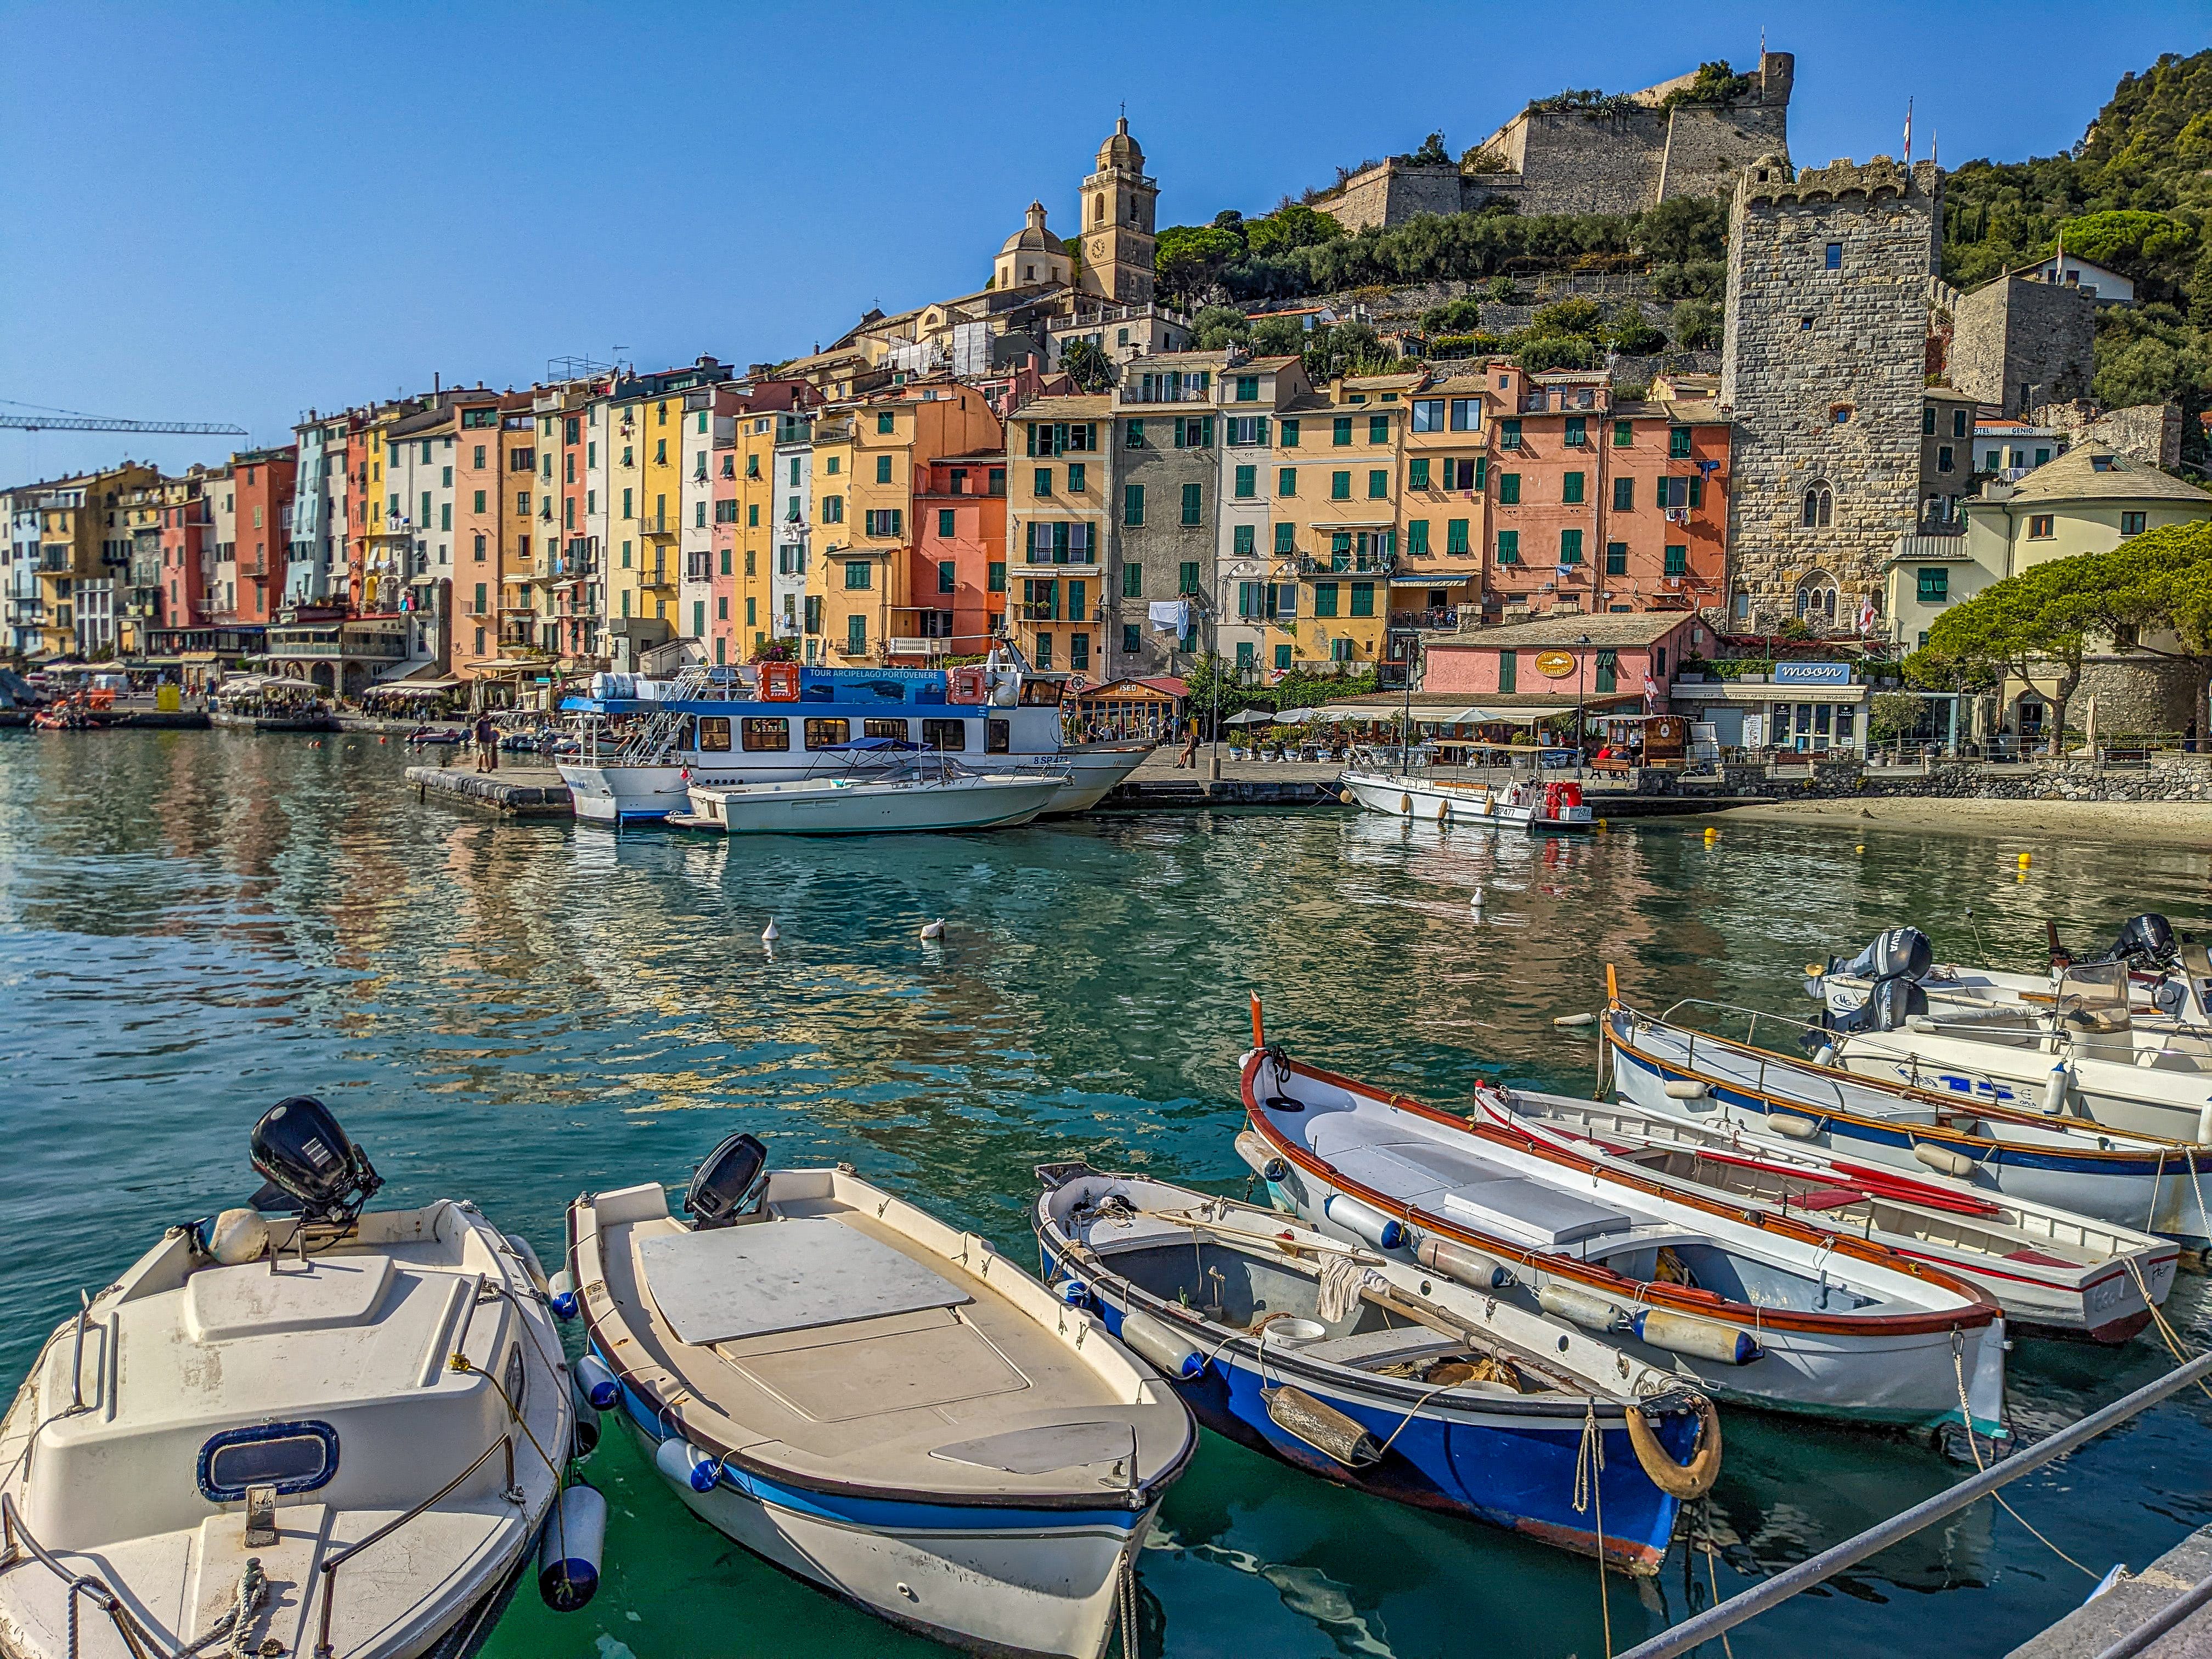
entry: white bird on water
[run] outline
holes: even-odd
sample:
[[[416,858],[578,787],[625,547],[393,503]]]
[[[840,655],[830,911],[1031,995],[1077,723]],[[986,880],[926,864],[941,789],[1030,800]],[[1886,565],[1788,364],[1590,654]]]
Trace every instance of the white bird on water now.
[[[771,916],[761,936],[763,942],[771,945],[780,938],[780,932],[774,919]]]
[[[945,923],[941,918],[925,924],[921,929],[920,937],[924,941],[939,941],[945,937]]]

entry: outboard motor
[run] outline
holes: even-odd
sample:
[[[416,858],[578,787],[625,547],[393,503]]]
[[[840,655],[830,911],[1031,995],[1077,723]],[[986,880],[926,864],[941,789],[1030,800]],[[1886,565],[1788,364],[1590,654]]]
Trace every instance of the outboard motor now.
[[[1899,975],[1877,979],[1860,1012],[1859,1029],[1880,1033],[1903,1029],[1911,1017],[1927,1014],[1929,1006],[1926,993],[1919,985]]]
[[[2172,968],[2177,957],[2178,942],[2167,919],[2159,914],[2147,913],[2132,917],[2122,926],[2112,949],[2100,961],[2110,963],[2125,963],[2132,972],[2162,973]]]
[[[1887,929],[1847,963],[1831,959],[1828,974],[1808,981],[1808,990],[1826,1004],[1820,1024],[1835,1032],[1900,1030],[1910,1017],[1927,1012],[1927,996],[1917,982],[1932,966],[1932,946],[1920,929],[1905,927]],[[1866,993],[1836,982],[1836,975],[1873,981]]]
[[[256,1211],[300,1213],[305,1221],[349,1227],[383,1182],[364,1152],[350,1140],[326,1105],[315,1097],[290,1097],[270,1109],[252,1132],[250,1161],[268,1182],[251,1200]]]
[[[713,1150],[695,1172],[683,1202],[683,1209],[693,1217],[694,1230],[705,1231],[730,1225],[757,1209],[768,1180],[766,1148],[757,1138],[745,1132],[728,1136]]]

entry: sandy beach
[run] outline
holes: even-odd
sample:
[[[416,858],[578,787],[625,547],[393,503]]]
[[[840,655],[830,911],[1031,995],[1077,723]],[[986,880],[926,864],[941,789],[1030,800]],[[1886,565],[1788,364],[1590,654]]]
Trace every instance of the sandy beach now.
[[[2131,843],[2193,847],[2212,851],[2212,803],[2130,802],[1879,797],[1849,799],[1808,799],[1737,808],[1716,816],[1716,821],[1807,824],[1829,829],[1972,834],[2045,839],[2055,836]]]

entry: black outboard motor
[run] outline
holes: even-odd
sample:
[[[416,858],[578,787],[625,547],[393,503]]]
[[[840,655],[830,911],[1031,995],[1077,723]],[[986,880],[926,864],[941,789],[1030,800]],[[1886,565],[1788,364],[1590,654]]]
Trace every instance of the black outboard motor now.
[[[274,1105],[254,1128],[251,1139],[251,1162],[269,1183],[251,1200],[255,1209],[273,1212],[299,1212],[306,1221],[349,1227],[383,1183],[364,1152],[350,1140],[326,1105],[315,1097],[291,1097]]]
[[[2130,918],[2120,929],[2112,950],[2099,961],[2106,963],[2125,963],[2132,972],[2164,973],[2175,964],[2179,942],[2166,918],[2159,914],[2147,913]]]
[[[1820,1024],[1833,1032],[1886,1031],[1902,1029],[1910,1018],[1928,1012],[1928,998],[1917,981],[1932,966],[1932,946],[1921,930],[1907,927],[1887,929],[1848,963],[1831,960],[1829,974],[1872,980],[1863,1000],[1854,1006],[1847,1000],[1854,994],[1816,978],[1808,988],[1826,1004]]]
[[[1880,1033],[1904,1029],[1910,1018],[1928,1013],[1929,1003],[1925,991],[1917,984],[1899,975],[1876,980],[1861,1012],[1860,1029]]]
[[[702,1231],[730,1225],[757,1208],[768,1179],[766,1146],[754,1135],[742,1132],[730,1135],[715,1146],[695,1173],[683,1202],[683,1209],[693,1217],[693,1229]]]
[[[1917,981],[1932,966],[1932,947],[1925,934],[1915,927],[1904,927],[1887,929],[1848,963],[1837,963],[1832,960],[1830,972],[1876,980],[1900,977]]]

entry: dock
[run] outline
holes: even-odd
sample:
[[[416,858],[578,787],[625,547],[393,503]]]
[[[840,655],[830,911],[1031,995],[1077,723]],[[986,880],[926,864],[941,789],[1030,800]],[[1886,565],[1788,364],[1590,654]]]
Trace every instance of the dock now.
[[[2212,1526],[2197,1531],[2140,1572],[2120,1577],[2082,1606],[2008,1655],[2007,1659],[2089,1659],[2118,1650],[2155,1659],[2212,1659]]]
[[[573,816],[571,794],[555,769],[548,767],[503,767],[496,773],[485,774],[474,771],[472,762],[465,768],[421,765],[406,768],[404,776],[408,786],[416,790],[418,800],[427,802],[433,794],[449,803],[496,811],[507,816]]]

